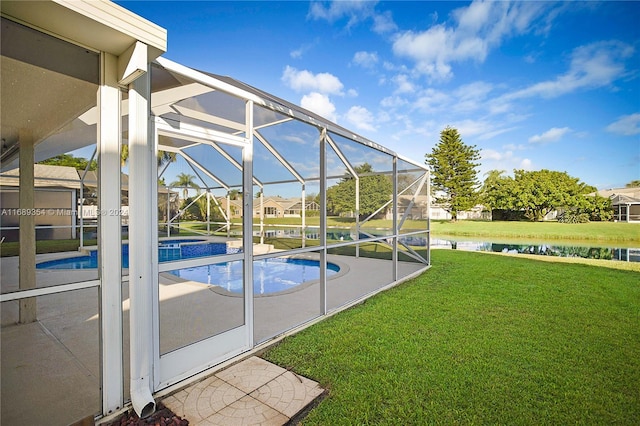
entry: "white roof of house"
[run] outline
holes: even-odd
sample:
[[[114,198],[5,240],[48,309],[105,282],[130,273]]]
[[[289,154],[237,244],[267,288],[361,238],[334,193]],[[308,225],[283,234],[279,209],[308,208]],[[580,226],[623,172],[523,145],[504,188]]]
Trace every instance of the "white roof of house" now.
[[[595,193],[588,194],[593,195],[597,194],[603,197],[612,198],[618,195],[623,195],[634,198],[640,198],[640,187],[626,187],[622,188],[614,188],[610,189],[600,190]]]
[[[60,187],[74,189],[80,189],[80,179],[77,171],[74,167],[52,165],[34,164],[34,187]],[[0,174],[0,185],[5,186],[10,186],[19,187],[19,169],[16,168]]]
[[[612,199],[612,205],[631,204],[640,204],[640,197],[634,197],[623,194],[619,194],[612,196],[611,201]]]

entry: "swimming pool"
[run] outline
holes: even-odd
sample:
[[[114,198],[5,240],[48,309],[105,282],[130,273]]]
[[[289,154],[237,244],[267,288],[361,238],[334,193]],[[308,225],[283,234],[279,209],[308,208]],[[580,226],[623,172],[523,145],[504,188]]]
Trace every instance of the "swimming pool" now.
[[[183,240],[164,240],[159,242],[158,251],[158,261],[162,262],[224,254],[238,253],[242,249],[228,247],[226,243],[211,243],[204,240],[196,239],[187,239]],[[49,261],[41,262],[36,265],[36,269],[94,269],[98,267],[97,250],[92,250],[87,255]],[[122,249],[122,268],[129,268],[129,248],[128,244],[123,244]]]
[[[315,260],[292,258],[273,258],[253,261],[253,278],[254,294],[259,295],[270,294],[292,289],[305,282],[320,279],[320,262]],[[243,290],[243,262],[239,261],[229,262],[181,269],[168,272],[186,280],[199,282],[222,288],[230,292],[240,294]],[[327,263],[327,276],[335,275],[340,269],[335,263]]]

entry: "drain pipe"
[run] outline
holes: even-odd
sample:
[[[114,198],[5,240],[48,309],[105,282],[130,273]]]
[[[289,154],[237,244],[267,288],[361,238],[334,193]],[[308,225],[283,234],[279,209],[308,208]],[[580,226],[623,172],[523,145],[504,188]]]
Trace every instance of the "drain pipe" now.
[[[151,225],[157,217],[157,211],[154,216],[151,206],[156,204],[153,197],[157,192],[157,181],[154,167],[156,162],[155,142],[151,137],[149,129],[149,116],[150,82],[148,71],[129,84],[129,156],[129,246],[130,348],[130,394],[133,407],[140,419],[155,413],[156,405],[151,393],[152,388],[153,344],[153,293],[154,251],[152,247],[154,241],[153,234],[155,227]],[[157,248],[154,255],[157,262]]]

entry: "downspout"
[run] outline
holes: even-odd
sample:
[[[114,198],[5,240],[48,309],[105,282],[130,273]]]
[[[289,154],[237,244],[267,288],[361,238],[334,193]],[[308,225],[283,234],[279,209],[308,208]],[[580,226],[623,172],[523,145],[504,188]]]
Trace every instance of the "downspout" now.
[[[157,237],[153,235],[156,229],[152,224],[157,216],[157,210],[154,216],[151,206],[155,204],[153,197],[157,195],[156,147],[150,131],[150,75],[145,65],[145,72],[129,84],[129,124],[130,172],[129,199],[130,203],[129,244],[130,249],[129,282],[130,305],[130,394],[133,407],[140,419],[155,413],[156,405],[151,392],[153,385],[153,288],[157,275]],[[146,65],[146,45],[144,49],[144,60]],[[143,43],[137,42],[136,47]]]

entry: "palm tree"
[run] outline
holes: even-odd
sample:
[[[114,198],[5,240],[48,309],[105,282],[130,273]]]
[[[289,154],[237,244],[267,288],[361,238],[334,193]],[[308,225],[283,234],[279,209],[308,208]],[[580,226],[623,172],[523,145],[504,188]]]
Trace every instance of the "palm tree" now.
[[[236,200],[242,196],[242,195],[238,189],[233,189],[229,191],[227,195],[229,196],[230,200]]]
[[[181,173],[176,176],[176,181],[170,183],[170,186],[175,187],[179,187],[183,188],[183,199],[188,199],[188,188],[194,188],[199,195],[200,187],[194,182],[195,176],[185,173]]]
[[[163,151],[159,150],[157,156],[157,163],[158,167],[159,167],[167,163],[172,163],[176,161],[176,153],[174,152]],[[127,163],[129,156],[129,149],[128,145],[122,145],[121,150],[121,166],[123,166]]]

